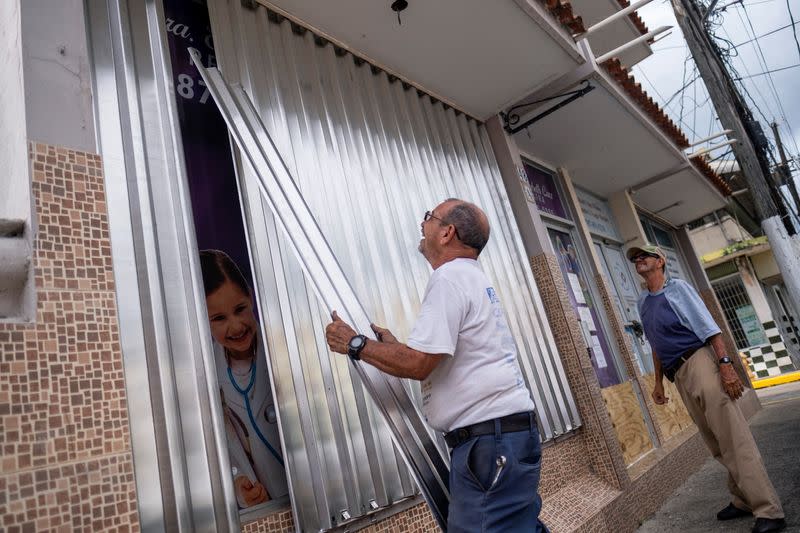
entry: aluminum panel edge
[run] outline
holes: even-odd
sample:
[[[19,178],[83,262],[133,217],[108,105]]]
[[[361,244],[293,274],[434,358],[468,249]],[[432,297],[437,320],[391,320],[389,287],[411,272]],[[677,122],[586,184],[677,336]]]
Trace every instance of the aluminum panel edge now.
[[[216,377],[198,265],[190,206],[165,39],[161,1],[87,0],[87,24],[90,37],[100,150],[103,157],[123,356],[128,397],[138,508],[143,531],[239,530],[239,522],[228,462],[219,407],[215,401]]]

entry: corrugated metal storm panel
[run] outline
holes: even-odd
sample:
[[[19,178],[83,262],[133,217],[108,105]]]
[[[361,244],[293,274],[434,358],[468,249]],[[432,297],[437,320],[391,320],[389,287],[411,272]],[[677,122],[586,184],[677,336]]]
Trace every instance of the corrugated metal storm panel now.
[[[422,215],[448,196],[473,201],[485,209],[492,225],[492,237],[480,261],[503,301],[519,350],[523,371],[534,396],[545,440],[577,426],[578,417],[484,127],[443,107],[364,65],[358,66],[350,55],[337,55],[331,46],[319,46],[310,32],[293,32],[290,23],[270,23],[266,9],[246,10],[236,1],[220,1],[210,6],[218,60],[225,78],[243,84],[369,316],[402,339],[409,334],[431,270],[417,250]],[[305,530],[328,528],[342,521],[343,509],[353,518],[369,511],[373,499],[380,508],[417,492],[391,441],[390,434],[345,358],[329,354],[323,335],[329,316],[305,280],[289,242],[260,195],[253,169],[240,160],[240,176],[259,300],[268,347],[296,513]],[[408,383],[415,396],[419,396],[418,384]]]

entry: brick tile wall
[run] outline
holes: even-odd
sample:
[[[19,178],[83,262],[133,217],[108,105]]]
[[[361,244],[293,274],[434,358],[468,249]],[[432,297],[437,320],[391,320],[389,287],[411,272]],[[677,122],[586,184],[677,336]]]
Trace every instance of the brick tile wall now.
[[[69,531],[135,531],[139,530],[122,360],[119,339],[109,234],[100,156],[41,144],[31,144],[32,185],[38,229],[33,251],[37,293],[37,314],[35,324],[0,324],[0,515],[3,529],[8,532],[59,529]]]
[[[590,465],[595,473],[612,486],[619,488],[629,483],[621,449],[600,393],[599,383],[591,363],[576,315],[570,305],[565,284],[555,255],[543,254],[531,259],[531,265],[555,341],[565,369],[570,387],[575,398],[583,424],[582,432]]]

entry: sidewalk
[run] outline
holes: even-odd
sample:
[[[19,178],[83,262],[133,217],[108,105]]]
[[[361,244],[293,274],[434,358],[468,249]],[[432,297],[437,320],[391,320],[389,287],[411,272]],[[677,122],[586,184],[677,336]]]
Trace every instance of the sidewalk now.
[[[751,419],[751,428],[765,462],[772,481],[782,501],[787,519],[787,532],[800,532],[800,381],[759,390],[758,395],[764,408]],[[653,517],[642,524],[637,533],[667,533],[680,532],[707,533],[711,532],[744,533],[750,532],[754,521],[751,517],[721,523],[715,519],[716,512],[726,506],[730,500],[726,485],[727,474],[723,467],[710,457],[703,467],[678,488]]]

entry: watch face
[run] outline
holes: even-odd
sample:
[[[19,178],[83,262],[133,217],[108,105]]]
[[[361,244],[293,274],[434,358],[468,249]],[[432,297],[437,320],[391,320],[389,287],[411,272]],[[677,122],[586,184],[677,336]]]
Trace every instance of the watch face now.
[[[357,337],[352,338],[349,343],[350,347],[354,349],[358,349],[363,345],[365,341],[364,337],[360,336],[355,336]]]

